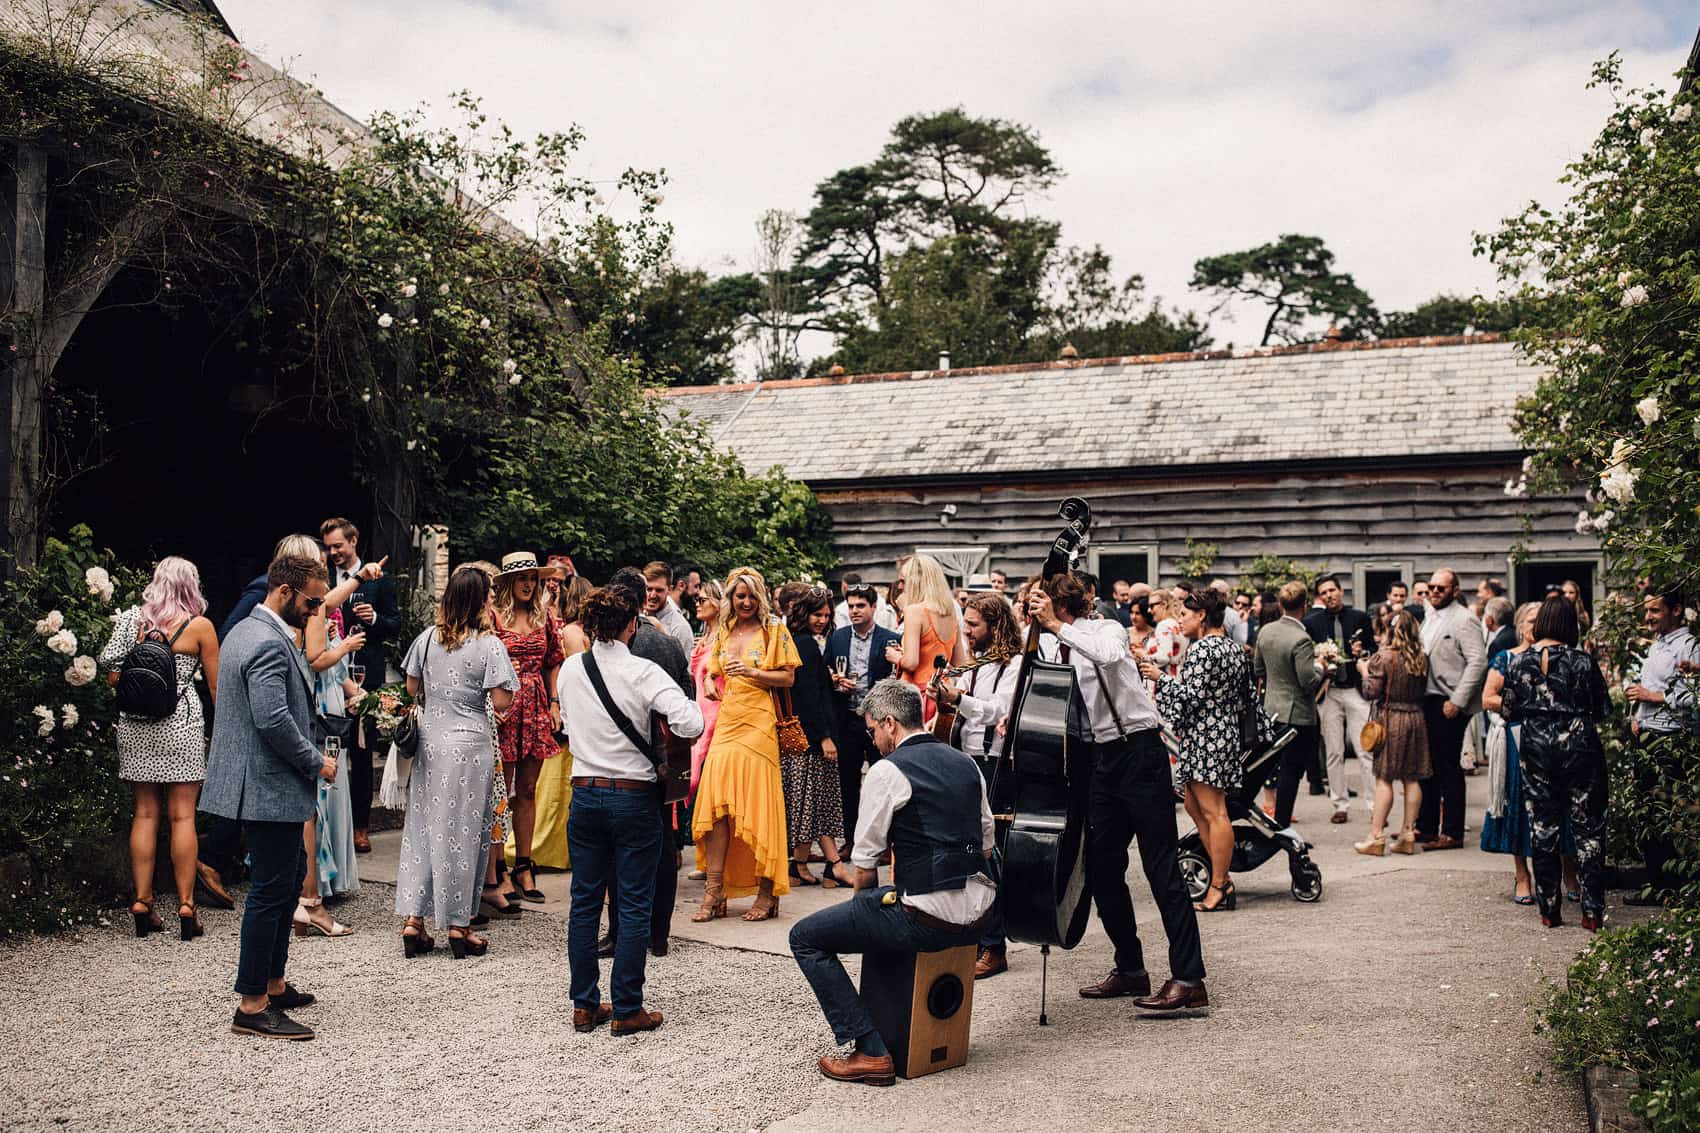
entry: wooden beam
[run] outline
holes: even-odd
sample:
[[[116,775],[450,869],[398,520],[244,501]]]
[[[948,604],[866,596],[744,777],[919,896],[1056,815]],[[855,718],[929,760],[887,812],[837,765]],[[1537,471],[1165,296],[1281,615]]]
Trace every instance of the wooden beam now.
[[[41,149],[29,142],[20,142],[15,149],[10,174],[7,238],[10,281],[8,309],[15,335],[7,345],[4,424],[5,438],[5,526],[14,565],[32,565],[39,549],[42,461],[42,399],[46,376],[50,369],[41,356],[46,277],[47,157]]]

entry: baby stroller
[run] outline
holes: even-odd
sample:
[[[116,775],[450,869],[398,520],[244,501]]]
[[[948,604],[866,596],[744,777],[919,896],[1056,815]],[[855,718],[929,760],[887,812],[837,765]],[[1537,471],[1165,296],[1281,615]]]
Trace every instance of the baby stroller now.
[[[1322,892],[1321,869],[1308,857],[1309,844],[1298,836],[1277,826],[1259,805],[1258,794],[1276,766],[1281,751],[1292,742],[1297,733],[1289,726],[1277,724],[1274,739],[1249,753],[1244,764],[1242,786],[1238,792],[1227,797],[1226,806],[1235,837],[1230,873],[1245,873],[1259,867],[1281,850],[1286,853],[1291,876],[1291,893],[1295,900],[1308,903],[1318,901]],[[1179,840],[1177,864],[1194,901],[1204,899],[1211,877],[1211,861],[1196,829]]]

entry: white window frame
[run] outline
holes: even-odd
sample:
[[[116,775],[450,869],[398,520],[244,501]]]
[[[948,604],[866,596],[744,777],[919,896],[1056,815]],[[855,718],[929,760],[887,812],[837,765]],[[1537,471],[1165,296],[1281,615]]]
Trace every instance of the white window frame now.
[[[988,572],[991,549],[989,545],[973,544],[933,545],[915,547],[914,554],[924,554],[939,560],[945,571],[947,581],[951,581],[951,576],[956,573],[950,564],[959,561],[964,552],[975,555],[974,563],[967,571],[960,574],[959,580],[952,582],[953,586],[966,586],[969,579],[973,574]]]
[[[1552,550],[1548,551],[1525,552],[1521,557],[1521,562],[1575,562],[1592,564],[1593,587],[1588,609],[1597,611],[1606,594],[1604,583],[1605,557],[1602,552]],[[1518,594],[1518,574],[1519,556],[1508,555],[1506,576],[1507,592],[1514,606],[1536,599]]]
[[[1112,580],[1104,578],[1100,566],[1100,555],[1106,554],[1128,557],[1142,554],[1146,557],[1148,584],[1154,587],[1161,585],[1159,545],[1156,541],[1141,542],[1090,543],[1087,550],[1087,569],[1100,578],[1100,588],[1107,588]]]
[[[1406,585],[1408,595],[1414,580],[1414,563],[1410,560],[1387,560],[1369,559],[1354,561],[1352,566],[1353,600],[1358,609],[1369,610],[1372,604],[1384,601],[1384,595],[1377,595],[1372,598],[1365,593],[1367,572],[1398,570]]]

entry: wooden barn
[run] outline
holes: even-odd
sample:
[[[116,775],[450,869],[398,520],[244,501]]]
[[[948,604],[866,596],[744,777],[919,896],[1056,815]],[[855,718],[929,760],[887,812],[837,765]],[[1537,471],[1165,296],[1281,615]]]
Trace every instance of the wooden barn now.
[[[1387,583],[1451,566],[1470,586],[1484,574],[1504,578],[1519,600],[1567,577],[1596,594],[1601,582],[1598,544],[1573,529],[1581,501],[1566,497],[1530,499],[1506,493],[1525,456],[1509,427],[1513,405],[1540,376],[1511,343],[1486,335],[1091,360],[675,389],[667,394],[756,472],[776,465],[810,484],[832,516],[841,568],[887,582],[898,555],[920,549],[938,557],[956,577],[996,568],[1018,577],[1036,569],[1057,529],[1056,504],[1068,494],[1086,497],[1095,511],[1088,566],[1106,580],[1173,582],[1199,546],[1218,548],[1208,574],[1234,580],[1264,554],[1334,571],[1356,605],[1383,597]]]

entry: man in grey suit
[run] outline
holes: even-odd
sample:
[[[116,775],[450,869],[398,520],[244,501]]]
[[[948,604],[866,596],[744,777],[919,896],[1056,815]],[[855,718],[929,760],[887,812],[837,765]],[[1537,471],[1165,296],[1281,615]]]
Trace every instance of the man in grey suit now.
[[[315,812],[318,778],[335,781],[336,761],[321,754],[312,740],[315,705],[311,675],[295,634],[324,602],[328,573],[318,558],[285,555],[269,564],[267,597],[231,631],[221,646],[215,721],[199,810],[241,822],[251,862],[251,886],[244,908],[235,991],[241,996],[232,1024],[233,1032],[294,1040],[311,1039],[315,1032],[285,1015],[285,1010],[310,1005],[315,999],[284,980],[293,908],[307,870],[302,826]]]
[[[1459,587],[1456,573],[1444,568],[1433,573],[1428,586],[1428,613],[1422,624],[1422,639],[1429,666],[1424,711],[1433,776],[1424,790],[1416,824],[1417,841],[1430,851],[1461,847],[1464,831],[1465,782],[1461,763],[1462,745],[1471,717],[1482,711],[1481,694],[1490,661],[1480,625],[1468,607],[1457,601]]]
[[[1302,582],[1292,581],[1283,586],[1276,597],[1283,616],[1277,622],[1260,627],[1254,653],[1254,670],[1265,683],[1265,708],[1278,720],[1295,728],[1295,738],[1282,752],[1277,784],[1275,822],[1282,827],[1290,826],[1298,786],[1308,767],[1315,763],[1320,730],[1315,694],[1322,681],[1322,673],[1315,663],[1314,644],[1301,619],[1310,603],[1308,589]]]

